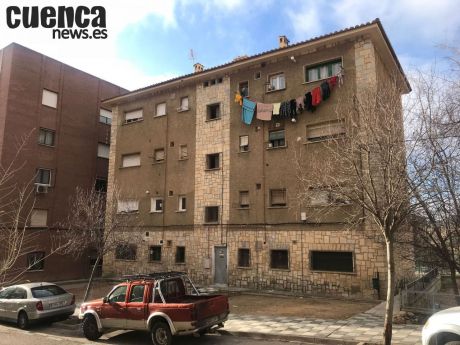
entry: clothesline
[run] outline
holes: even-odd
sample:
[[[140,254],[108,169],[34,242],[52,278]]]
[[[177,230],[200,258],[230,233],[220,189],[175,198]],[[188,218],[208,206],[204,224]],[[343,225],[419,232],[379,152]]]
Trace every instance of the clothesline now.
[[[296,122],[296,119],[299,113],[303,112],[304,110],[314,112],[321,103],[329,98],[332,90],[339,84],[339,87],[343,82],[343,75],[341,71],[339,75],[333,76],[324,81],[318,86],[307,92],[302,96],[282,102],[272,103],[265,103],[259,102],[248,97],[243,97],[238,91],[235,95],[235,102],[240,104],[242,107],[242,120],[245,124],[250,125],[255,113],[258,120],[265,121],[270,121],[275,119],[290,118],[292,122]]]

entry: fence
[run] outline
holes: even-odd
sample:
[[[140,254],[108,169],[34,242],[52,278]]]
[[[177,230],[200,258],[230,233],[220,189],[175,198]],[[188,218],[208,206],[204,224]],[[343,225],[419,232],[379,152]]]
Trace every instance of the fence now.
[[[416,312],[426,314],[431,314],[440,310],[452,307],[457,306],[460,301],[460,296],[451,294],[431,292],[410,290],[404,290],[401,295],[401,309],[408,311]]]

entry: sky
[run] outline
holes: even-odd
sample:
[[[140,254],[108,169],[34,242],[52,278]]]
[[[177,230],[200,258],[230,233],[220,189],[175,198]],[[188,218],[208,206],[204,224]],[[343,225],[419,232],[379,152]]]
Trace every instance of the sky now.
[[[212,67],[233,60],[236,56],[256,54],[278,47],[278,35],[285,35],[294,43],[374,20],[379,17],[405,71],[430,65],[436,61],[441,61],[449,54],[442,46],[460,47],[460,0],[454,0],[327,0],[168,0],[0,0],[0,47],[15,42],[130,90],[136,89],[192,72],[194,62],[201,62],[205,67]],[[52,39],[52,29],[41,28],[22,28],[10,29],[6,24],[6,9],[10,6],[28,7],[63,6],[104,6],[106,13],[108,39]],[[190,56],[193,49],[194,61]]]

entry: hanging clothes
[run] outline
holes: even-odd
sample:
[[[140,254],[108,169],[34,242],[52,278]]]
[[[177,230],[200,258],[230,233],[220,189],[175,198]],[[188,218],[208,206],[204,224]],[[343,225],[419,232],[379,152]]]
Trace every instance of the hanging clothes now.
[[[243,100],[242,102],[243,98],[239,92],[237,92],[236,91],[235,96],[234,102],[239,104],[241,107],[243,103]]]
[[[289,114],[292,122],[296,122],[297,114],[297,104],[296,99],[291,99],[289,102],[289,107],[290,109]]]
[[[280,110],[280,117],[286,118],[290,118],[290,101],[284,101],[281,103]]]
[[[325,81],[320,85],[321,89],[322,100],[327,100],[330,96],[330,90],[329,83],[326,81]]]
[[[303,98],[305,97],[301,96],[296,98],[297,112],[299,113],[303,111],[304,107],[304,103]]]
[[[242,113],[242,120],[245,124],[250,125],[252,121],[254,115],[254,111],[256,106],[256,103],[245,98],[243,98]]]
[[[313,111],[312,98],[312,94],[311,92],[307,92],[305,95],[304,100],[304,106],[305,110],[309,111]]]
[[[273,116],[278,116],[280,112],[280,109],[281,103],[274,103],[273,106]]]
[[[334,76],[332,77],[327,80],[329,84],[329,86],[331,90],[337,85],[337,81],[338,77],[336,76]]]
[[[257,103],[257,111],[256,118],[263,121],[269,121],[272,119],[273,107],[274,109],[273,104],[271,104]]]
[[[316,87],[311,91],[312,97],[312,106],[316,106],[320,104],[322,99],[321,96],[321,89],[320,87]]]

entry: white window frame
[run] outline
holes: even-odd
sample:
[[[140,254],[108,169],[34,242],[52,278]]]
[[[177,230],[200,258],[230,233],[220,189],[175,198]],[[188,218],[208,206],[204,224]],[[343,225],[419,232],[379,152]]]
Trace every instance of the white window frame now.
[[[112,112],[106,109],[102,108],[100,108],[100,111],[99,122],[102,123],[106,124],[111,125],[112,121]]]
[[[242,135],[240,136],[239,137],[239,152],[249,152],[249,135]]]
[[[56,109],[58,104],[58,93],[56,92],[45,89],[43,89],[42,94],[42,105],[50,107]]]
[[[154,117],[158,117],[165,116],[167,113],[166,102],[162,102],[157,104],[156,103],[155,109],[155,113]]]
[[[104,143],[100,143],[99,141],[98,145],[97,156],[99,158],[109,159],[110,151],[110,145]]]
[[[156,148],[158,149],[154,149],[154,162],[157,163],[161,163],[165,161],[166,159],[166,152],[165,148]],[[157,159],[157,153],[159,156],[162,151],[163,157],[162,159]]]
[[[185,212],[187,209],[187,199],[185,195],[179,195],[178,198],[178,212]],[[185,200],[185,208],[182,207],[182,200]]]
[[[124,168],[132,167],[136,167],[141,165],[141,157],[140,153],[133,153],[131,154],[126,154],[122,155],[121,160],[121,167]],[[131,158],[131,163],[128,163],[129,158]]]
[[[315,124],[307,125],[306,128],[306,143],[312,143],[319,142],[338,138],[346,136],[346,131],[345,124],[343,120],[335,120],[333,121],[323,122]],[[323,131],[322,135],[317,135],[319,134],[314,135],[315,131],[318,132]]]
[[[316,64],[308,65],[304,66],[304,79],[305,83],[310,83],[327,79],[338,74],[343,67],[342,61],[343,63],[342,57],[322,62]]]
[[[118,200],[117,207],[117,213],[120,214],[135,213],[139,211],[139,200],[130,199],[128,200]]]
[[[52,169],[43,168],[39,168],[38,167],[36,175],[37,174],[36,178],[35,183],[42,186],[51,186],[52,178]],[[49,179],[48,183],[43,183],[43,181],[37,181],[37,178],[41,175],[40,172],[41,171],[48,171],[49,173]]]
[[[178,110],[179,112],[188,111],[190,109],[189,106],[189,97],[187,96],[185,96],[180,98],[180,104]]]
[[[164,210],[164,198],[162,197],[153,197],[155,198],[151,198],[151,208],[150,212],[153,213],[162,213]],[[157,201],[159,201],[161,202],[161,206],[160,207],[156,207],[158,206]]]
[[[185,145],[180,145],[179,148],[179,160],[187,160],[188,158],[188,148],[187,144],[183,144]],[[183,155],[183,151],[185,147],[185,149],[186,155]]]
[[[286,83],[284,71],[279,73],[273,74],[269,76],[269,80],[268,89],[267,91],[273,91],[282,90],[286,88]]]
[[[124,123],[126,124],[141,121],[143,120],[143,109],[135,109],[137,110],[128,111],[124,113]]]

